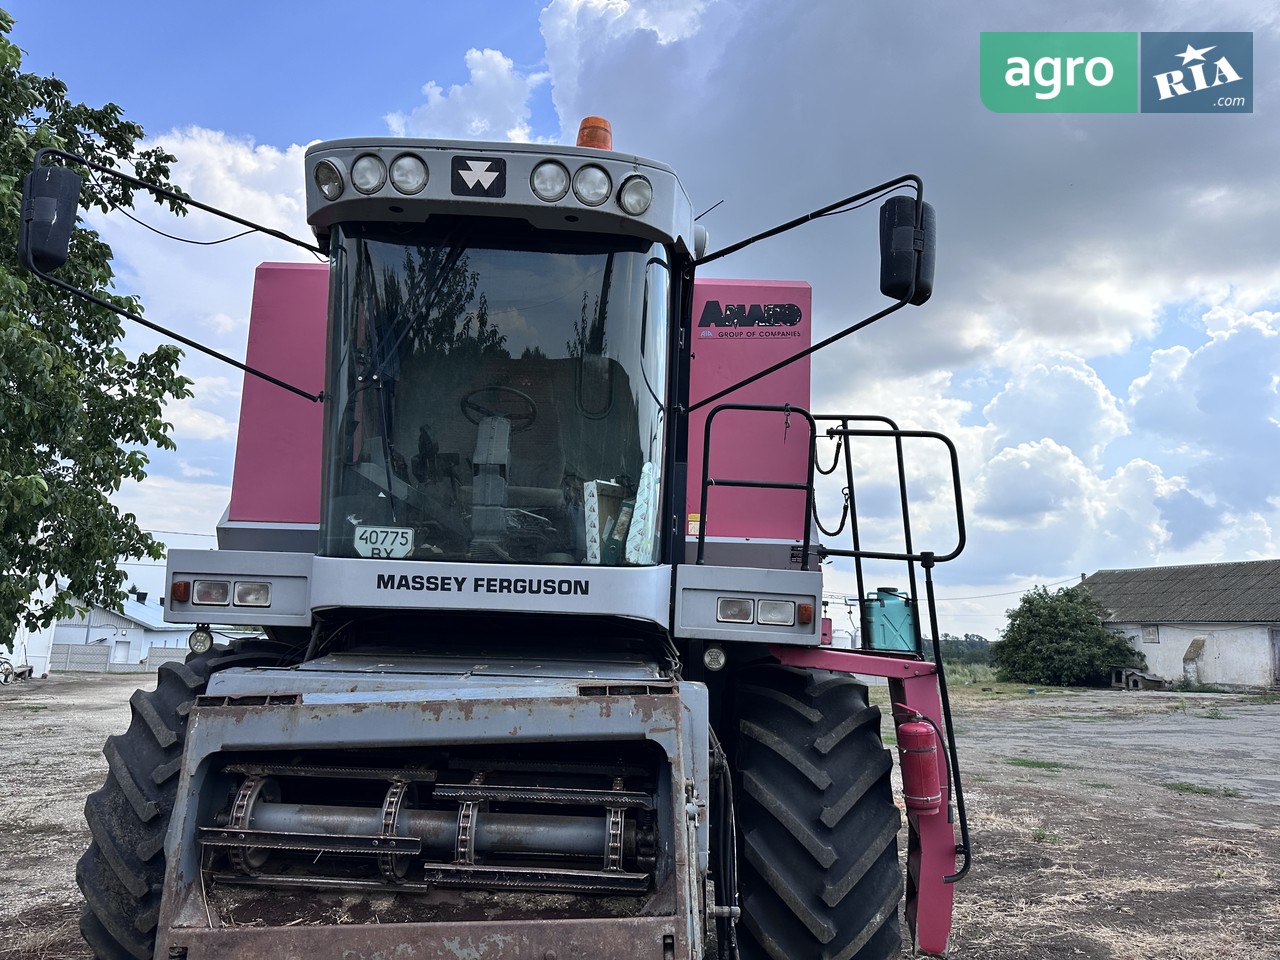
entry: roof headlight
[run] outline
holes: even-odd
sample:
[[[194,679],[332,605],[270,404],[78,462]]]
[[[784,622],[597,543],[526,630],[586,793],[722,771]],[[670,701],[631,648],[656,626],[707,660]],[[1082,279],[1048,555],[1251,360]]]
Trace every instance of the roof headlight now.
[[[344,189],[343,177],[337,166],[331,161],[326,159],[319,162],[314,169],[313,178],[316,185],[326,199],[332,201],[340,197]]]
[[[543,201],[550,202],[558,201],[567,194],[570,184],[569,172],[562,164],[551,160],[545,160],[536,165],[532,172],[530,180],[531,188],[536,196]]]
[[[393,161],[390,168],[390,179],[396,190],[403,194],[412,195],[419,193],[424,189],[428,181],[429,174],[427,166],[421,158],[412,154],[403,154]]]
[[[590,206],[597,206],[605,202],[609,197],[612,187],[609,175],[603,168],[595,165],[587,165],[580,168],[573,177],[572,185],[576,197],[584,204]]]
[[[645,213],[651,204],[653,197],[653,190],[652,185],[646,177],[637,175],[629,178],[624,181],[619,191],[618,198],[619,205],[630,215],[639,216]]]
[[[358,191],[367,194],[376,193],[386,183],[387,171],[384,162],[377,156],[370,154],[365,154],[357,159],[352,166],[351,172],[353,184]]]

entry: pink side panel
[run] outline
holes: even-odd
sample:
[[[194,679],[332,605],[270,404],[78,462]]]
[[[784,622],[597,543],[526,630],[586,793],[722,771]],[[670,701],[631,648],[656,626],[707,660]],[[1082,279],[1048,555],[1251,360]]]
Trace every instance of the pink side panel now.
[[[690,375],[690,403],[696,402],[811,345],[811,287],[804,282],[697,279],[694,286]],[[710,476],[721,479],[805,482],[807,473],[808,427],[803,417],[792,416],[789,431],[781,414],[728,411],[717,416],[713,425]],[[804,492],[763,489],[719,488],[709,493],[707,535],[713,537],[802,540],[806,520]],[[712,408],[725,403],[810,407],[810,365],[807,357],[692,413],[689,425],[689,471],[687,493],[688,535],[696,536],[700,505],[705,421]],[[724,323],[724,314],[739,318],[737,324]]]
[[[320,509],[322,421],[323,407],[252,375],[245,374],[229,515],[234,522],[319,523]],[[246,358],[246,364],[313,393],[321,392],[324,377],[328,279],[327,264],[263,263],[256,271]]]

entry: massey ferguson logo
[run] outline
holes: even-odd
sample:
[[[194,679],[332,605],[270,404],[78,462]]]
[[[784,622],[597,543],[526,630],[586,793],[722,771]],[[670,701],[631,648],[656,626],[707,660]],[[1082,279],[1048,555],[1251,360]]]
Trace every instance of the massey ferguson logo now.
[[[462,157],[454,156],[451,163],[451,191],[453,195],[462,196],[497,198],[505,197],[506,187],[506,166],[505,159],[498,157]]]
[[[717,300],[707,300],[698,323],[699,328],[716,327],[794,327],[802,321],[802,312],[799,306],[793,303],[753,304],[729,304],[722,306]]]

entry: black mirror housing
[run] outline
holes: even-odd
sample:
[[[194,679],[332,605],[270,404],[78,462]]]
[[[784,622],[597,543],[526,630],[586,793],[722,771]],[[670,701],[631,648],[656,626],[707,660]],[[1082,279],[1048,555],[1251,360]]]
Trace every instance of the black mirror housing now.
[[[933,290],[936,242],[936,216],[933,207],[927,202],[923,204],[923,215],[920,231],[916,229],[917,202],[913,197],[895,196],[885,201],[880,211],[881,272],[880,289],[884,295],[899,301],[911,293],[910,304],[921,305],[929,299]]]
[[[71,234],[76,221],[82,182],[81,177],[67,167],[39,166],[25,177],[23,188],[22,215],[19,240],[19,259],[24,266],[36,273],[46,273],[58,269],[68,259]]]

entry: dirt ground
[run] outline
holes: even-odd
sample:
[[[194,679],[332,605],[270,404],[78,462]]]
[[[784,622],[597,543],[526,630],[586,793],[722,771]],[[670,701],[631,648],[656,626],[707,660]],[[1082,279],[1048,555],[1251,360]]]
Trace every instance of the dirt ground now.
[[[988,960],[1148,960],[1263,960],[1280,957],[1280,704],[1245,696],[1112,691],[1061,693],[1000,687],[988,692],[959,688],[953,695],[975,856],[972,873],[958,888],[952,957]],[[77,935],[79,896],[74,879],[75,862],[87,843],[82,801],[104,778],[103,740],[128,725],[128,696],[145,677],[62,675],[0,688],[0,791],[5,811],[0,832],[0,960],[84,960],[90,956]]]

